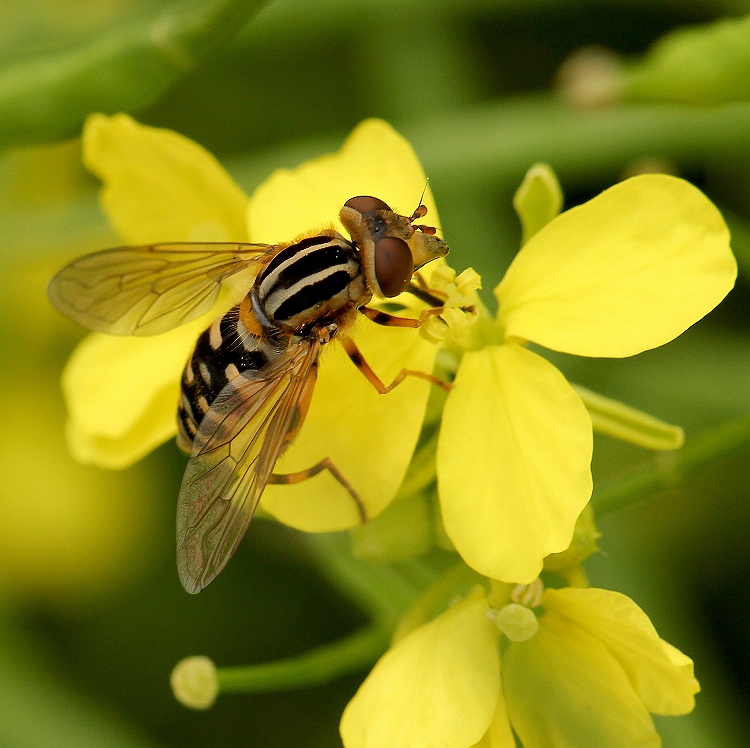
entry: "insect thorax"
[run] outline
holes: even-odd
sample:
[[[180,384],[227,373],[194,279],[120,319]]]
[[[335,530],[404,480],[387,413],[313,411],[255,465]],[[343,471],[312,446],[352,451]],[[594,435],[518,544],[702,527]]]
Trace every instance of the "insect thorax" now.
[[[280,250],[260,273],[251,292],[255,312],[264,325],[291,332],[297,331],[324,320],[334,319],[343,312],[364,305],[370,298],[362,271],[358,254],[353,245],[336,232],[330,231],[304,239]]]

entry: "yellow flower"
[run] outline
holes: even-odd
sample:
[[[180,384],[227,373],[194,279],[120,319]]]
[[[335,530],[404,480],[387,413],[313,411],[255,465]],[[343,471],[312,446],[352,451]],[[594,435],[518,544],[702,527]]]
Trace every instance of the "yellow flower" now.
[[[660,638],[646,615],[633,601],[621,594],[597,588],[547,590],[542,594],[538,626],[526,600],[495,610],[479,587],[466,598],[402,639],[382,657],[347,707],[341,720],[341,733],[345,748],[508,748],[515,748],[514,730],[526,748],[568,748],[572,746],[593,746],[610,748],[657,747],[661,744],[649,714],[683,715],[694,708],[694,695],[699,689],[690,659]]]
[[[683,180],[664,175],[642,175],[619,183],[585,204],[555,217],[528,240],[495,290],[500,309],[495,320],[483,311],[466,341],[453,388],[445,403],[437,453],[438,485],[445,530],[466,563],[489,578],[529,583],[540,574],[543,557],[567,549],[575,524],[591,493],[592,425],[580,396],[553,365],[525,345],[529,342],[573,355],[601,357],[628,357],[670,341],[710,311],[731,290],[737,270],[729,245],[729,233],[719,211],[699,190]]]
[[[384,121],[366,120],[350,136],[339,153],[319,158],[291,171],[276,171],[248,199],[214,158],[200,146],[171,131],[142,126],[126,116],[93,115],[87,122],[83,135],[84,163],[104,182],[101,201],[106,214],[125,244],[145,244],[163,241],[230,241],[274,243],[290,240],[302,232],[337,223],[338,209],[353,195],[375,195],[408,216],[416,207],[427,180],[410,145]],[[204,317],[165,334],[147,338],[123,338],[93,333],[75,351],[62,377],[69,412],[68,437],[73,454],[80,460],[111,468],[127,467],[175,434],[180,374],[198,335],[248,288],[235,289]],[[335,344],[325,349],[312,405],[301,433],[279,462],[278,472],[300,471],[329,456],[359,492],[373,517],[395,496],[416,445],[431,385],[412,377],[386,396],[379,395]],[[337,482],[324,472],[307,483],[266,488],[262,506],[283,522],[307,531],[332,531],[355,525],[359,520],[356,506]],[[362,318],[353,335],[374,371],[387,383],[403,368],[432,371],[436,349],[413,330],[380,327]],[[424,197],[432,225],[440,225],[429,189]],[[406,293],[402,299],[411,317],[420,303]]]

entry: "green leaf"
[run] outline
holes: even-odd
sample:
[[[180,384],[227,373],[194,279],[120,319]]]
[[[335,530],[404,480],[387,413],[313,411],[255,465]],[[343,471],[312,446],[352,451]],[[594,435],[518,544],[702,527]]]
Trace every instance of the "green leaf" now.
[[[750,15],[740,19],[725,19],[704,26],[677,30],[669,33],[657,42],[643,61],[626,71],[622,84],[622,98],[627,101],[667,101],[697,104],[714,104],[732,101],[747,101],[750,97]]]
[[[171,9],[146,22],[134,23],[113,31],[77,48],[34,58],[0,69],[0,148],[23,144],[55,141],[78,133],[85,117],[92,112],[112,113],[137,110],[155,99],[185,73],[195,67],[206,54],[232,40],[251,17],[265,4],[265,0],[215,0],[193,3],[178,9]]]

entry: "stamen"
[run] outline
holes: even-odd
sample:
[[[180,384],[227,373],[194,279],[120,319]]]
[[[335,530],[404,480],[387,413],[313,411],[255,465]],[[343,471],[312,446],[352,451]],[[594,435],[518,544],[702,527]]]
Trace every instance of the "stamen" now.
[[[516,603],[533,608],[538,607],[541,603],[544,587],[541,580],[538,578],[531,583],[526,585],[521,584],[516,586],[511,593],[511,599]]]
[[[445,291],[446,287],[454,281],[455,277],[455,270],[446,265],[433,269],[431,274],[429,283],[430,287],[441,291]]]
[[[455,279],[455,284],[458,291],[461,295],[465,296],[472,292],[482,289],[482,281],[481,277],[473,268],[469,267],[460,273]]]

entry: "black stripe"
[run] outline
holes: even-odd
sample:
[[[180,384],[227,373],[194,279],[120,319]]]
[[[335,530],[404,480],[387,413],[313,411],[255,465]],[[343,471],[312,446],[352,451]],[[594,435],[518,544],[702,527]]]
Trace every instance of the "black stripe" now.
[[[189,439],[192,439],[196,430],[196,425],[194,420],[190,414],[181,406],[178,410],[178,415],[181,425]]]
[[[237,323],[239,319],[239,305],[230,309],[221,320],[219,328],[222,339],[222,347],[233,344],[237,338]]]
[[[315,245],[327,243],[331,241],[331,237],[327,236],[317,236],[307,238],[297,243],[286,248],[277,254],[265,269],[262,275],[266,275],[272,272],[282,264],[295,255],[299,251]]]
[[[342,270],[333,273],[320,281],[305,286],[285,300],[273,314],[273,318],[278,321],[284,321],[322,302],[326,302],[346,287],[352,279],[348,271]]]
[[[267,299],[275,290],[290,288],[303,279],[328,268],[346,264],[351,256],[338,243],[321,248],[302,257],[295,261],[281,272],[274,285],[265,295]]]

